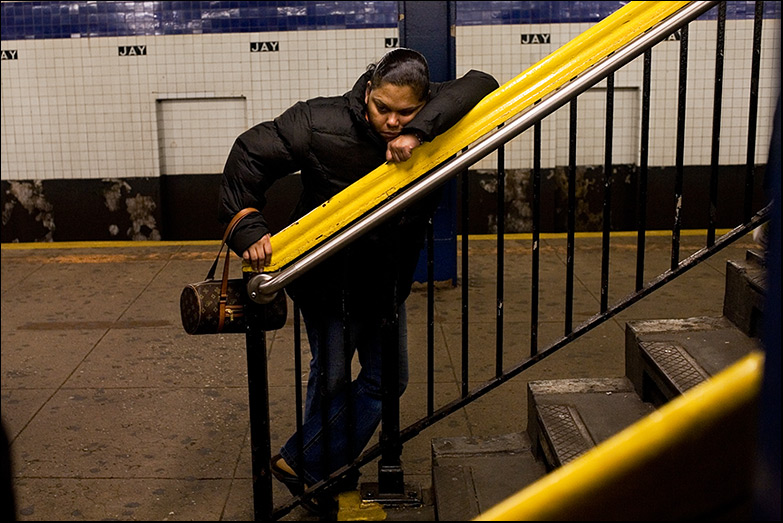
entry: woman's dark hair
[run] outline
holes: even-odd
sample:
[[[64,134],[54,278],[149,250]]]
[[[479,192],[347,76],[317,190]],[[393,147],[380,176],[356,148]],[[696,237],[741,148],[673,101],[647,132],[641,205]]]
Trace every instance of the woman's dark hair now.
[[[375,64],[371,64],[367,69],[373,72],[369,83],[372,90],[386,83],[390,83],[397,86],[410,86],[420,100],[426,100],[429,95],[430,86],[429,71],[427,62],[424,56],[414,50],[405,48],[397,48],[387,53]]]

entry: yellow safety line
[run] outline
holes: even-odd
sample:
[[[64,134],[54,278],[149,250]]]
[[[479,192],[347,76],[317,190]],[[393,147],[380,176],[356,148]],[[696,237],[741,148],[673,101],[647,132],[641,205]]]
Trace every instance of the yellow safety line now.
[[[568,511],[569,506],[591,499],[599,490],[625,477],[631,472],[662,455],[675,444],[687,440],[695,432],[730,413],[747,407],[759,393],[762,380],[764,355],[760,352],[754,352],[710,379],[671,401],[638,422],[595,447],[577,459],[559,468],[475,518],[476,521],[541,521],[555,519]]]
[[[78,241],[30,242],[4,243],[0,244],[0,250],[25,250],[48,249],[77,249],[82,248],[86,249],[99,248],[154,247],[179,246],[212,246],[219,247],[222,240],[187,240],[165,241],[148,240],[140,241],[125,240],[109,241]]]
[[[64,249],[124,248],[167,247],[190,246],[220,247],[220,240],[186,240],[156,241],[152,240],[136,241],[116,240],[118,241],[68,241],[0,243],[0,250],[31,250]],[[468,241],[497,241],[497,234],[472,234],[468,236]],[[510,241],[532,239],[532,233],[506,233],[503,238]],[[697,236],[706,236],[707,229],[689,229],[680,231],[680,236],[686,237]],[[673,232],[669,230],[649,230],[644,232],[646,237],[669,237]],[[636,237],[638,231],[611,231],[610,238]],[[566,239],[567,233],[539,233],[540,239]],[[575,238],[602,238],[602,232],[575,232]],[[726,234],[733,229],[716,229],[716,238]],[[457,239],[462,239],[460,234]]]
[[[273,256],[272,264],[264,269],[270,273],[282,269],[396,193],[500,125],[566,84],[691,2],[641,2],[629,3],[488,95],[451,129],[415,150],[411,160],[401,163],[385,163],[294,223],[272,237]]]

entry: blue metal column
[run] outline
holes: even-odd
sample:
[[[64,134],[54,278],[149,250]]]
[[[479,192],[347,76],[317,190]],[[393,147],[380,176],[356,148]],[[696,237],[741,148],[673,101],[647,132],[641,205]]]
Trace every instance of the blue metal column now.
[[[456,1],[399,1],[399,33],[401,46],[413,49],[423,54],[429,63],[431,81],[438,82],[453,80],[456,76],[456,48],[453,30],[455,25]],[[456,179],[446,183],[444,195],[433,220],[435,267],[434,280],[439,281],[451,280],[456,285],[456,242],[457,190]],[[415,275],[415,281],[424,283],[427,279],[426,247],[421,254]]]

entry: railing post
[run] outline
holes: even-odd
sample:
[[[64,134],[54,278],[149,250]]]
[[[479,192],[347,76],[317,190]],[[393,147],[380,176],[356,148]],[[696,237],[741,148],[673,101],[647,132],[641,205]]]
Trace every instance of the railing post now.
[[[246,331],[246,350],[248,382],[248,398],[250,425],[253,501],[254,505],[254,520],[259,521],[270,521],[273,507],[272,482],[270,467],[271,443],[269,415],[268,382],[265,333],[260,327],[263,323],[264,307],[248,299],[245,305]],[[243,272],[246,285],[253,273]]]
[[[462,397],[467,396],[469,391],[469,328],[470,324],[469,315],[469,232],[470,223],[469,216],[469,178],[468,171],[466,170],[460,174],[462,191],[461,196],[461,308],[461,334],[461,391]]]
[[[498,148],[498,160],[497,219],[497,267],[496,308],[496,376],[502,375],[503,371],[503,316],[504,294],[504,253],[505,247],[504,243],[505,229],[505,181],[506,177],[505,166],[505,148],[502,146]]]
[[[530,355],[534,357],[538,352],[539,302],[540,237],[540,223],[541,161],[541,123],[537,122],[534,126],[533,178],[532,214],[533,213],[532,235],[531,288],[531,322],[530,345]]]
[[[763,22],[763,1],[757,0],[755,3],[753,40],[751,64],[750,95],[749,103],[748,130],[745,188],[743,211],[743,218],[745,222],[749,221],[752,215],[753,200],[755,183],[755,168],[756,144],[758,109],[761,44],[761,37]]]
[[[566,336],[572,332],[574,283],[575,224],[576,194],[575,196],[577,178],[576,173],[577,169],[576,162],[577,136],[577,98],[575,97],[569,103],[569,153],[567,201],[567,245],[566,266],[565,325],[564,331]]]
[[[684,167],[685,132],[686,114],[687,76],[688,48],[688,24],[681,28],[679,75],[678,82],[678,97],[675,166],[675,217],[672,232],[671,271],[675,270],[679,262],[680,236],[682,224],[683,202]]]
[[[434,407],[434,330],[434,233],[433,220],[430,218],[427,229],[427,416],[433,415]]]
[[[384,312],[381,320],[381,389],[382,401],[381,428],[379,445],[381,453],[378,465],[378,484],[369,483],[361,486],[360,498],[366,502],[376,502],[393,506],[419,506],[422,501],[420,488],[406,485],[401,458],[402,452],[402,440],[400,432],[400,355],[403,343],[407,344],[407,335],[404,339],[401,335],[402,330],[407,328],[407,319],[405,314],[400,314],[404,309],[404,304],[398,305],[398,282],[395,278],[390,295],[383,298],[389,301],[383,304]],[[399,253],[399,233],[395,231],[388,246],[390,253]],[[378,269],[384,272],[398,274],[391,255],[387,256],[388,264]]]
[[[639,178],[639,184],[637,204],[637,254],[635,291],[640,292],[644,286],[644,273],[647,218],[647,197],[648,175],[649,145],[650,111],[651,87],[651,73],[652,51],[649,49],[644,52],[642,88],[642,107],[640,137]]]
[[[611,220],[611,192],[613,164],[612,156],[613,138],[614,94],[614,73],[611,73],[607,78],[606,117],[604,180],[603,221],[601,274],[601,297],[600,312],[605,313],[608,307],[609,283],[609,263]]]
[[[720,161],[719,153],[720,149],[721,114],[722,104],[725,34],[726,8],[726,2],[720,2],[718,9],[716,44],[713,111],[711,154],[711,171],[709,195],[710,201],[708,219],[708,227],[707,246],[714,246],[718,217],[717,207],[719,167]]]
[[[381,380],[383,400],[382,407],[382,424],[380,438],[382,452],[378,467],[378,482],[379,494],[386,496],[401,495],[404,491],[404,475],[401,462],[402,447],[399,436],[400,429],[399,418],[400,414],[399,403],[399,346],[400,342],[399,331],[399,315],[395,307],[383,320],[382,365],[382,375]]]

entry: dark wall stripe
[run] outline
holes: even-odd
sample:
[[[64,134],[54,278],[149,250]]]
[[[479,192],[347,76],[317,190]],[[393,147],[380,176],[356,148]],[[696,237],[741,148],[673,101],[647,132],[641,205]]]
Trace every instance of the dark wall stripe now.
[[[16,242],[127,240],[138,239],[187,240],[212,240],[221,238],[223,230],[217,216],[220,175],[201,174],[147,178],[22,181],[0,181],[1,204],[4,211],[1,243]],[[471,197],[469,212],[469,234],[497,233],[497,195],[492,183],[498,177],[494,171],[471,171],[468,178]],[[506,171],[505,233],[522,233],[534,230],[529,206],[533,200],[533,171],[512,169]],[[540,207],[544,212],[540,219],[539,232],[564,232],[567,225],[566,168],[541,170]],[[639,167],[631,165],[615,165],[612,180],[613,205],[611,230],[636,230],[635,201],[640,172]],[[603,167],[578,168],[576,181],[583,191],[584,203],[575,217],[576,231],[600,231],[602,221]],[[707,188],[711,174],[711,166],[686,167],[684,198],[690,202],[681,218],[684,229],[705,229],[709,223],[705,210],[709,204]],[[286,225],[301,190],[298,176],[288,176],[275,183],[267,194],[268,203],[263,213],[276,233]],[[669,202],[675,183],[674,167],[649,168],[649,198],[651,202]],[[719,167],[719,193],[725,195],[741,194],[744,186],[745,165]],[[732,227],[742,220],[742,200],[727,197],[721,204],[716,226],[720,228]],[[659,212],[665,206],[657,205],[648,213],[647,229],[662,230],[671,228],[671,212]],[[754,204],[758,208],[766,202],[762,182],[765,165],[758,165],[755,179]],[[462,222],[460,210],[455,210],[457,227]],[[148,209],[146,215],[139,216],[138,208]]]

